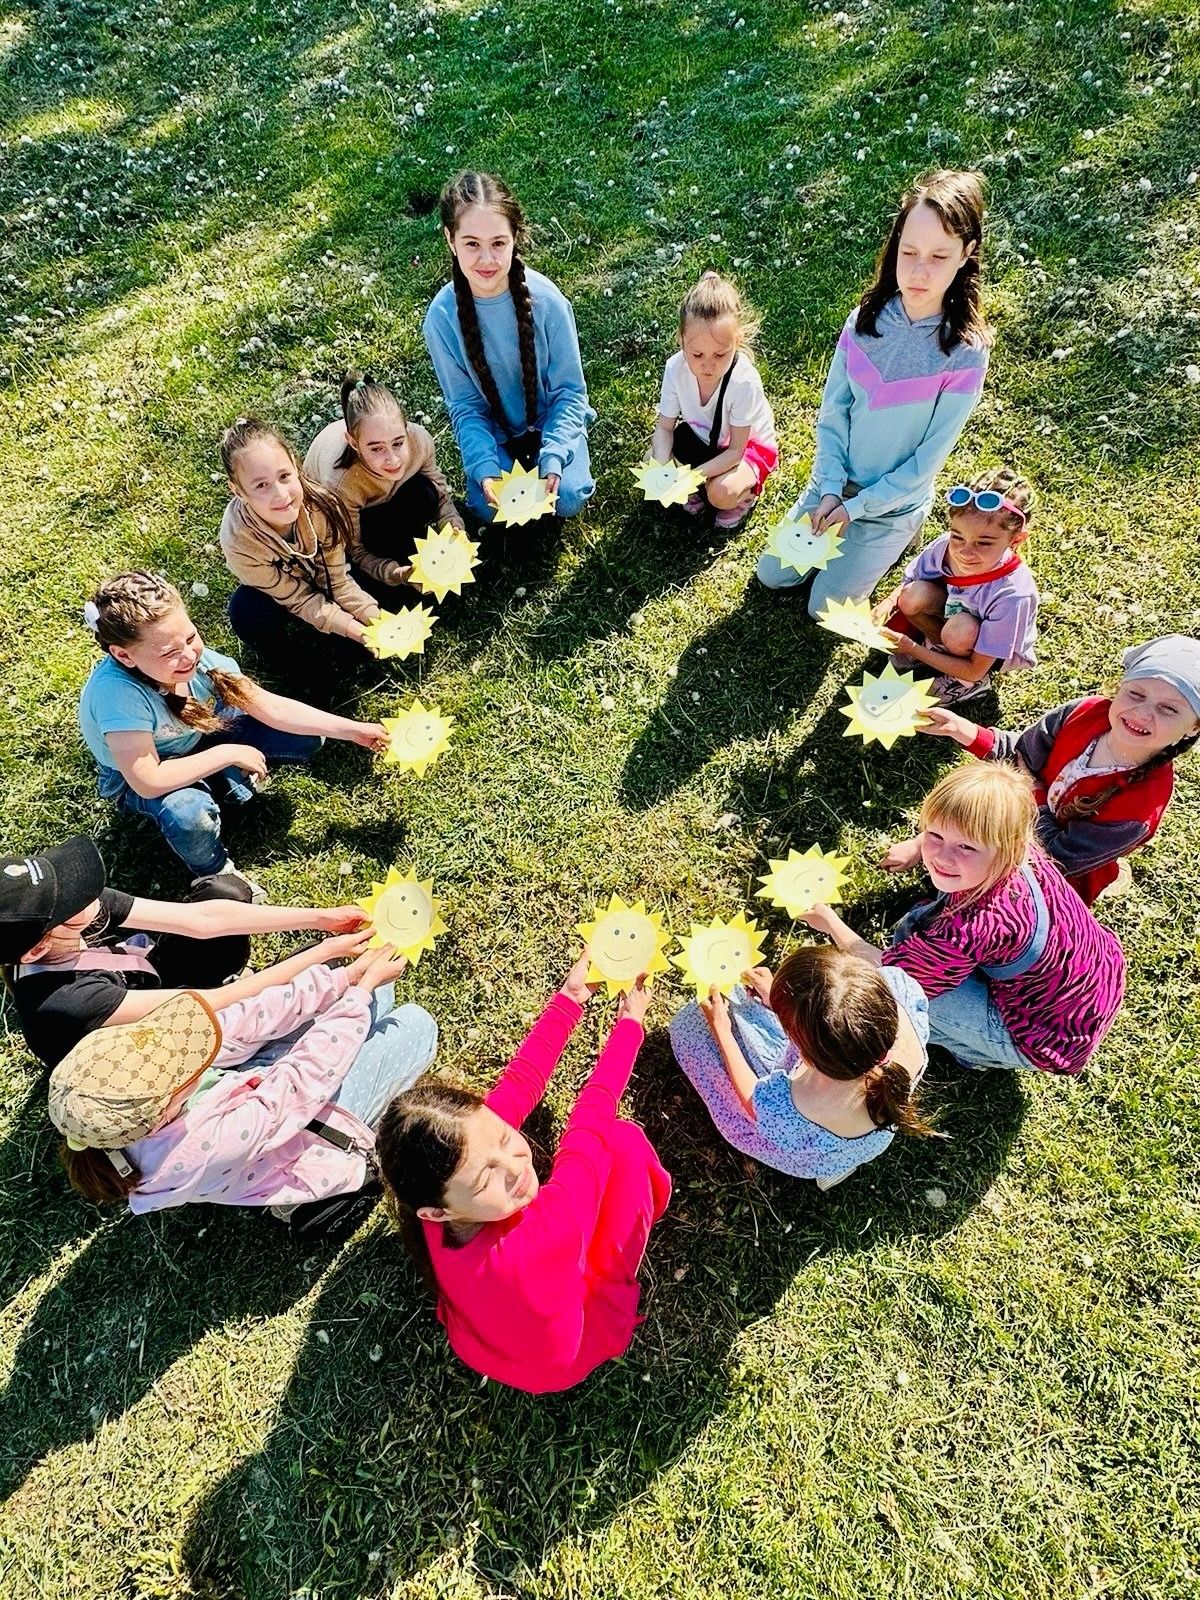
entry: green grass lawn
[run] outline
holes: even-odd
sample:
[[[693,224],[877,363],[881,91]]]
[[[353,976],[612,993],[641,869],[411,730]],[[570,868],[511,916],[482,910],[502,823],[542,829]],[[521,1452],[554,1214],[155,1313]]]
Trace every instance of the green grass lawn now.
[[[459,468],[418,328],[446,269],[432,207],[443,178],[463,163],[498,169],[522,196],[537,232],[530,258],[573,298],[593,402],[597,498],[556,547],[521,572],[489,573],[435,632],[420,671],[377,665],[345,693],[367,715],[385,714],[417,683],[458,719],[453,748],[424,782],[372,768],[364,752],[326,751],[311,774],[285,774],[232,830],[235,855],[282,901],[339,901],[396,863],[434,877],[451,931],[404,985],[440,1018],[445,1070],[485,1085],[574,953],[572,927],[614,890],[663,908],[671,929],[750,905],[756,872],[788,842],[852,854],[851,920],[876,933],[914,894],[874,864],[952,753],[941,741],[909,740],[888,754],[842,738],[841,690],[866,662],[750,583],[767,522],[803,484],[823,369],[904,181],[927,164],[980,165],[991,184],[986,300],[999,333],[986,395],[953,459],[958,473],[1010,459],[1041,492],[1030,556],[1043,591],[1042,666],[1002,687],[1006,723],[1113,680],[1122,646],[1171,629],[1197,632],[1200,362],[1200,12],[1189,0],[786,3],[451,3],[0,0],[0,555],[4,852],[92,831],[118,885],[171,896],[185,880],[155,833],[101,804],[75,724],[77,693],[94,655],[79,609],[99,578],[136,563],[168,571],[214,645],[228,650],[216,439],[239,412],[265,410],[305,443],[332,414],[343,364],[372,365],[436,431],[452,482]],[[55,1164],[42,1076],[5,1011],[0,1076],[0,1589],[6,1600],[649,1598],[1193,1597],[1198,1581],[1196,1065],[1200,819],[1194,763],[1128,897],[1101,904],[1132,959],[1128,1005],[1089,1073],[1078,1083],[934,1070],[930,1096],[949,1140],[896,1150],[830,1196],[749,1164],[722,1146],[673,1064],[661,1027],[681,993],[664,984],[632,1099],[676,1180],[676,1198],[648,1253],[644,1324],[629,1355],[572,1394],[538,1401],[498,1390],[457,1365],[381,1212],[349,1242],[295,1250],[269,1219],[197,1209],[139,1221],[95,1213],[71,1196]],[[647,439],[680,294],[709,265],[733,272],[763,316],[759,354],[785,450],[763,514],[725,545],[643,512],[628,472]],[[549,1142],[605,1024],[600,1003],[550,1098]],[[768,956],[803,934],[772,914]]]

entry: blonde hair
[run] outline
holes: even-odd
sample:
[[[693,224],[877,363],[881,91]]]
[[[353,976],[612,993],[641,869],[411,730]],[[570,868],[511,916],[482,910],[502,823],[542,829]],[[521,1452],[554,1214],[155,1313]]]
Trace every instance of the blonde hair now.
[[[744,303],[735,285],[714,270],[708,270],[686,294],[681,304],[679,318],[679,331],[682,339],[689,322],[695,320],[714,322],[730,317],[737,324],[739,348],[750,344],[758,331],[758,323]]]
[[[1025,772],[1003,763],[972,762],[945,775],[924,799],[920,814],[920,826],[923,831],[940,823],[948,825],[983,847],[996,851],[991,870],[983,882],[965,895],[959,905],[970,905],[1018,869],[1026,859],[1037,815],[1031,779]]]

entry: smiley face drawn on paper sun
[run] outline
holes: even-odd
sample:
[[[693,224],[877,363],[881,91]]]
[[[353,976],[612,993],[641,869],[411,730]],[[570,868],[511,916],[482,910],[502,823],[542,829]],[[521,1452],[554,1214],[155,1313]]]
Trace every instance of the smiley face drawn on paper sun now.
[[[412,770],[417,777],[423,777],[428,769],[449,747],[449,735],[455,720],[451,717],[443,717],[438,706],[425,706],[416,698],[412,705],[395,717],[381,719],[389,738],[389,746],[384,758],[385,762]]]
[[[525,469],[518,461],[513,467],[498,478],[495,491],[497,505],[495,520],[497,524],[520,526],[554,510],[556,495],[548,492],[544,481],[533,471]]]
[[[588,943],[591,959],[587,982],[592,983],[606,982],[609,995],[614,996],[633,987],[639,975],[667,971],[669,965],[663,953],[667,937],[662,927],[662,914],[647,913],[644,902],[627,904],[614,893],[607,909],[592,922],[579,925],[577,930]]]
[[[838,709],[850,719],[845,736],[858,735],[867,743],[878,741],[889,750],[899,737],[916,734],[922,714],[938,702],[926,684],[918,681],[911,674],[899,673],[890,663],[878,677],[866,674],[861,684],[850,686],[848,690],[849,704]]]
[[[693,924],[689,938],[681,942],[681,952],[671,958],[695,988],[698,998],[707,998],[713,986],[726,996],[730,995],[743,974],[762,961],[763,955],[756,924],[740,913],[727,923],[715,917],[709,926]]]
[[[841,888],[845,880],[849,857],[824,852],[819,846],[812,846],[807,851],[790,850],[786,859],[770,860],[770,871],[760,879],[762,887],[756,893],[794,918],[801,916],[817,904],[834,904],[841,900]]]
[[[416,606],[397,613],[383,612],[366,626],[365,633],[368,645],[379,659],[402,658],[414,653],[422,653],[433,626],[433,613],[423,606]]]
[[[433,949],[436,937],[448,929],[439,914],[439,903],[432,895],[432,880],[420,882],[413,871],[402,876],[396,868],[390,868],[384,883],[373,883],[372,894],[357,902],[373,924],[372,946],[392,945],[415,966],[424,951]]]
[[[425,592],[429,592],[440,602],[450,593],[459,594],[465,584],[475,582],[474,568],[478,566],[478,544],[468,539],[465,534],[447,523],[424,538],[415,541],[411,581]]]
[[[793,521],[786,517],[774,525],[768,538],[767,549],[782,565],[803,574],[811,570],[823,570],[838,553],[842,540],[836,531],[813,532],[809,515],[805,514]]]

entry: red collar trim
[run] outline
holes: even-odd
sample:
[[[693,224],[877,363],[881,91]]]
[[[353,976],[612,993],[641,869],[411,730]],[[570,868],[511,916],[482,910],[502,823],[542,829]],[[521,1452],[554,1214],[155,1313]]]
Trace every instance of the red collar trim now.
[[[1016,551],[1010,551],[1008,557],[999,566],[977,575],[960,577],[948,572],[944,572],[944,580],[948,587],[961,588],[971,587],[994,581],[1007,576],[1021,565],[1021,555]]]

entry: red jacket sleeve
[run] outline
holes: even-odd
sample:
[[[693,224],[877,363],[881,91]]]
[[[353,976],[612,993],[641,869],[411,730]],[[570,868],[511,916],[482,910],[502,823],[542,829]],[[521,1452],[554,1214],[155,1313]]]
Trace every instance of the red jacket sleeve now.
[[[550,1077],[557,1066],[570,1036],[582,1015],[582,1006],[560,991],[552,997],[538,1021],[529,1032],[497,1083],[483,1102],[511,1126],[519,1128],[544,1095]]]

